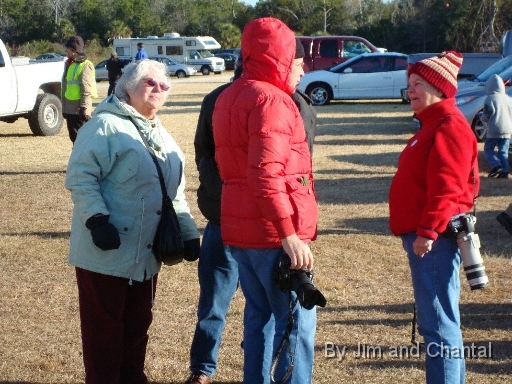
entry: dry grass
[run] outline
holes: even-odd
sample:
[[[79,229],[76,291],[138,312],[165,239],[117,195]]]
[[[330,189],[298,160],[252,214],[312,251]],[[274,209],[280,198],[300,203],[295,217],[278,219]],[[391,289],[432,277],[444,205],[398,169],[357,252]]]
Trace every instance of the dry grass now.
[[[415,129],[408,106],[394,102],[338,103],[319,109],[319,124],[314,153],[316,184],[320,209],[319,237],[312,247],[317,259],[316,283],[328,299],[328,307],[319,310],[314,378],[316,383],[410,383],[423,381],[422,358],[395,358],[390,355],[390,347],[410,345],[412,293],[407,262],[399,240],[389,233],[387,222],[387,193],[398,155]],[[65,129],[57,137],[32,137],[25,120],[12,124],[0,124],[0,383],[83,383],[76,286],[73,268],[67,264],[68,243],[72,203],[69,194],[63,187],[66,164],[71,148]],[[512,337],[511,268],[512,238],[493,218],[510,203],[512,180],[490,180],[482,178],[482,196],[479,200],[478,229],[490,284],[488,289],[471,293],[462,275],[463,286],[461,305],[464,340],[477,346],[492,344],[492,357],[467,360],[467,383],[512,383]],[[195,263],[184,263],[174,267],[164,267],[160,277],[147,357],[147,373],[152,383],[182,383],[188,372],[188,352],[194,328],[198,289]],[[189,201],[201,230],[205,223],[194,202],[198,176],[193,162],[193,138],[202,96],[229,78],[212,76],[174,81],[173,95],[160,115],[186,154]],[[220,354],[219,368],[214,380],[219,383],[236,383],[241,381],[242,357],[241,344],[243,297],[238,291],[231,308]],[[381,347],[382,358],[357,359],[354,355],[359,343]],[[348,351],[344,359],[331,358],[325,343],[332,343]],[[482,176],[489,170],[481,157]],[[99,85],[100,94],[106,94],[106,83]]]

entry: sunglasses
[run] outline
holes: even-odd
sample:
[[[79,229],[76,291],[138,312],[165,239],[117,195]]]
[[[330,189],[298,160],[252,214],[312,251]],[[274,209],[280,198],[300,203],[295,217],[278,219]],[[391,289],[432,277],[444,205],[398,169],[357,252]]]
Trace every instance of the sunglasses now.
[[[165,91],[164,92],[169,90],[170,86],[162,82],[159,83],[156,79],[152,78],[145,78],[147,79],[142,79],[142,80],[147,86],[154,87],[157,85],[159,85],[161,91]]]

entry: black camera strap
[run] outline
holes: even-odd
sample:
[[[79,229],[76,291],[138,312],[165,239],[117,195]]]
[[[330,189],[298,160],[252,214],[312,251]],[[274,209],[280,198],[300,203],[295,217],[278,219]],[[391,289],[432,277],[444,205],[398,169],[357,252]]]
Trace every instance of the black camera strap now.
[[[290,376],[293,370],[294,364],[294,354],[290,342],[290,335],[292,331],[294,322],[293,317],[293,307],[298,304],[298,299],[292,301],[291,292],[290,290],[289,297],[289,306],[288,321],[286,330],[282,340],[277,350],[276,355],[272,361],[271,370],[271,382],[277,384],[285,383]],[[275,371],[280,360],[286,347],[288,347],[288,351],[290,356],[290,362],[283,378],[276,381],[274,377]],[[298,334],[297,337],[298,340]]]
[[[477,197],[478,197],[476,194],[476,181],[475,168],[472,169],[473,187],[473,193],[474,213],[473,213],[476,218],[476,209]]]

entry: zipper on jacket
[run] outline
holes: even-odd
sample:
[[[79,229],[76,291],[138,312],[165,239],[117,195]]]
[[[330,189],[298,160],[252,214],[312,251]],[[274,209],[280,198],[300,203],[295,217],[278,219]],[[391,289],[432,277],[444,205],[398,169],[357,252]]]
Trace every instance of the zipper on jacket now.
[[[137,250],[136,263],[139,263],[140,249],[142,236],[143,222],[144,217],[145,205],[144,198],[141,198],[142,206],[141,218],[140,223],[139,234]]]
[[[154,275],[152,275],[151,278],[151,307],[154,307],[155,303],[154,298]]]

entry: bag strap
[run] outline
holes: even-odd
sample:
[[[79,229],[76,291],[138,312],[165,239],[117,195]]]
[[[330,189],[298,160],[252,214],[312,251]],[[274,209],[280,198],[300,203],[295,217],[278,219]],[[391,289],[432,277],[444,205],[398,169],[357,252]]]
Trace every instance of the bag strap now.
[[[160,183],[162,194],[162,209],[166,206],[174,211],[174,208],[171,200],[167,193],[167,189],[166,188],[162,171],[157,158],[153,149],[149,144],[146,138],[137,126],[133,120],[132,121],[143,141],[156,167]]]

